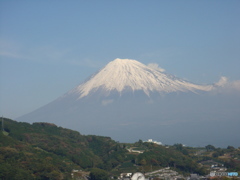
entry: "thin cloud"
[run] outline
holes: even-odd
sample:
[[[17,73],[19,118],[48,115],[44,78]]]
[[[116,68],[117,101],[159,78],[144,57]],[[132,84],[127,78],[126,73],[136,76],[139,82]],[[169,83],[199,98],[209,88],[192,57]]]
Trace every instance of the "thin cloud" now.
[[[30,59],[27,57],[25,57],[21,55],[16,53],[17,52],[11,52],[1,51],[0,54],[0,56],[8,58],[23,59]]]
[[[224,76],[222,76],[218,82],[214,84],[219,87],[224,87],[228,82],[228,78]]]
[[[30,61],[41,62],[67,62],[68,64],[69,57],[71,53],[70,49],[66,48],[67,49],[60,49],[53,45],[48,45],[33,47],[29,47],[26,45],[18,43],[19,42],[7,41],[1,40],[0,45],[0,56],[5,58],[22,59]]]
[[[10,41],[6,41],[1,39],[0,42],[0,56],[4,58],[8,58],[21,59],[29,59],[29,57],[25,55],[23,55],[22,50],[23,52],[23,48],[22,45],[15,42]]]
[[[153,69],[157,70],[161,72],[165,72],[165,69],[164,69],[160,67],[159,66],[159,65],[155,63],[151,63],[147,65],[149,67]]]
[[[79,56],[78,55],[74,55],[73,51],[69,48],[60,48],[56,46],[52,45],[45,45],[34,47],[28,47],[25,45],[16,42],[0,40],[0,56],[4,58],[8,58],[20,60],[26,60],[34,62],[57,63],[65,63],[67,64],[81,66],[93,68],[98,68],[102,66],[102,62],[101,64],[100,61],[93,60],[89,58],[79,58]]]
[[[231,93],[235,92],[240,93],[240,80],[229,81],[228,78],[223,76],[224,77],[221,77],[219,81],[216,83],[214,85],[215,89],[214,87],[214,92],[221,93]]]
[[[235,80],[237,81],[233,81],[231,84],[231,88],[236,90],[239,91],[240,91],[240,80]]]
[[[110,100],[104,100],[102,101],[102,105],[105,106],[109,104],[113,103],[114,100],[112,99],[108,99]]]
[[[234,81],[225,83],[227,84],[225,85],[224,85],[222,89],[227,92],[239,92],[240,94],[240,80],[236,80]]]
[[[39,61],[44,61],[42,60],[49,62],[63,62],[67,61],[71,51],[70,49],[61,49],[54,47],[56,46],[50,45],[45,45],[47,46],[42,46],[31,48],[28,53],[29,53],[32,58],[32,60]]]

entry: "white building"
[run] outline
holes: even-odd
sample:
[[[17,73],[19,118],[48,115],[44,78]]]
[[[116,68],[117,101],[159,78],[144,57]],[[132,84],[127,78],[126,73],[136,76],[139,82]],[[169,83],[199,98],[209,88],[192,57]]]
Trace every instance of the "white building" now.
[[[147,139],[149,140],[144,142],[159,144],[157,145],[164,145],[162,143],[157,141],[153,141],[152,139]]]

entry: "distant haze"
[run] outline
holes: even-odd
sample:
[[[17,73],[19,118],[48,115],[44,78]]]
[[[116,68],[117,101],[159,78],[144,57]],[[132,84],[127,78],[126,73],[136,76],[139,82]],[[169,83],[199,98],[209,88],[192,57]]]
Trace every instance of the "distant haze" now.
[[[206,0],[192,1],[170,0],[139,0],[135,1],[127,0],[76,0],[72,1],[64,0],[59,1],[1,0],[0,5],[0,115],[13,119],[35,110],[61,96],[84,81],[87,77],[117,58],[124,58],[135,59],[148,66],[161,72],[166,72],[182,79],[202,85],[212,85],[212,83],[224,84],[226,80],[230,88],[218,90],[232,93],[232,87],[239,88],[240,72],[240,21],[239,0],[216,0],[212,1]],[[103,104],[108,105],[112,100],[104,100]]]
[[[64,95],[52,102],[30,113],[18,118],[18,120],[30,122],[49,122],[57,125],[76,130],[83,134],[91,134],[109,136],[118,141],[123,142],[134,142],[140,139],[144,140],[151,139],[160,141],[164,144],[182,143],[191,146],[205,146],[209,144],[226,148],[229,144],[236,147],[240,146],[240,100],[239,81],[229,82],[226,77],[221,77],[220,81],[207,85],[200,85],[189,82],[169,74],[166,74],[163,69],[155,65],[145,65],[135,60],[129,59],[116,59],[109,63],[86,81]]]

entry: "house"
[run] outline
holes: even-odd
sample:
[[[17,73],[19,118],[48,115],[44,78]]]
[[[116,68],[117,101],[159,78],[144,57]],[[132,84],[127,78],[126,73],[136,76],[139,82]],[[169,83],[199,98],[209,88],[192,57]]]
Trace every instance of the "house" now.
[[[153,141],[152,139],[148,139],[148,141],[143,141],[145,142],[152,143],[160,145],[164,145],[162,143],[157,141]]]
[[[130,179],[132,175],[132,173],[121,173],[119,179],[124,179],[125,180],[129,179],[130,180]]]

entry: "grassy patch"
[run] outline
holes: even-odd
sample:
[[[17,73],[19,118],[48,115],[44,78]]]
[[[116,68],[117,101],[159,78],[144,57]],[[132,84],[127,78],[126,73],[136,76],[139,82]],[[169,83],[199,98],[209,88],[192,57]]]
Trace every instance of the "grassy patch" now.
[[[9,134],[8,132],[4,131],[1,132],[6,136],[10,135]]]

